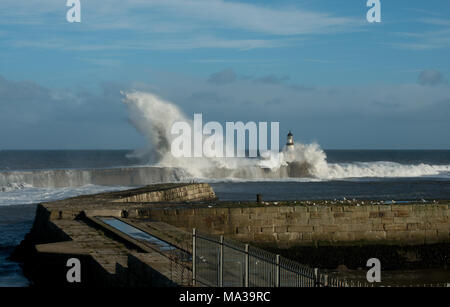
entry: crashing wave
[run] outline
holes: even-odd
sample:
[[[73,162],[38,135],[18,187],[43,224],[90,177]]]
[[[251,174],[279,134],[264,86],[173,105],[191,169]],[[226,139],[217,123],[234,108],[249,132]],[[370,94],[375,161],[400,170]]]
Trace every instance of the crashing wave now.
[[[141,157],[147,157],[148,164],[154,164],[165,167],[175,167],[185,169],[192,177],[208,179],[246,179],[250,180],[259,179],[271,179],[310,178],[325,180],[351,178],[380,177],[408,177],[435,176],[448,176],[450,172],[450,165],[430,165],[426,164],[414,165],[405,165],[392,162],[344,163],[340,164],[327,162],[327,156],[318,144],[296,144],[293,150],[283,150],[280,154],[281,164],[269,160],[250,158],[174,158],[170,152],[169,145],[173,139],[171,128],[173,123],[179,121],[190,123],[181,112],[177,106],[152,94],[143,92],[125,93],[124,103],[128,106],[131,121],[139,131],[147,138],[149,145],[147,155],[141,151],[137,154]]]
[[[1,186],[0,187],[0,192],[8,192],[16,190],[22,190],[26,188],[30,188],[34,186],[31,185],[26,183],[24,183],[9,182],[5,184],[7,185]]]

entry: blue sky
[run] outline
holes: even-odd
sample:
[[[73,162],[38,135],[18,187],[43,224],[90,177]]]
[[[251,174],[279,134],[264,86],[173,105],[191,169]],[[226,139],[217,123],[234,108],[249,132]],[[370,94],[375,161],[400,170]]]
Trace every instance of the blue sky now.
[[[136,148],[145,146],[145,141],[129,123],[127,111],[121,101],[120,90],[136,89],[149,91],[175,103],[191,118],[193,112],[202,112],[205,120],[228,121],[279,121],[282,133],[292,130],[299,141],[318,142],[323,148],[356,149],[450,149],[450,59],[450,1],[382,0],[382,23],[369,25],[365,17],[367,11],[366,0],[242,1],[202,0],[97,0],[81,1],[82,23],[67,23],[65,1],[47,0],[36,1],[2,0],[0,4],[0,149],[26,149],[49,148],[55,149]]]

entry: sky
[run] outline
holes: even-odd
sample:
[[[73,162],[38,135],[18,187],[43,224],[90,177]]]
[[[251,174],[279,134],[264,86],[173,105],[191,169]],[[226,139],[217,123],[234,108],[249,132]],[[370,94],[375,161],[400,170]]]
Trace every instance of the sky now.
[[[120,91],[142,90],[155,94],[178,105],[189,119],[196,113],[202,113],[205,121],[257,121],[279,121],[281,134],[293,131],[296,140],[305,143],[316,142],[326,149],[450,149],[450,1],[436,0],[381,0],[381,23],[369,23],[366,19],[367,8],[365,0],[276,0],[231,1],[219,0],[81,0],[81,23],[69,23],[66,19],[67,8],[64,0],[0,0],[0,149],[136,149],[146,146],[146,141],[131,125]]]

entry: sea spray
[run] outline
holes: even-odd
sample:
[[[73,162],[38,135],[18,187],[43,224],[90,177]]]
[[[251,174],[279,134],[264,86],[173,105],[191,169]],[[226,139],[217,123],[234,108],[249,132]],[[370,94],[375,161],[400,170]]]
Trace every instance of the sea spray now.
[[[294,178],[302,179],[309,178],[313,180],[327,180],[351,178],[389,178],[431,176],[441,176],[448,177],[450,170],[450,165],[432,165],[426,164],[408,165],[392,162],[376,162],[328,163],[326,154],[318,144],[296,144],[293,150],[282,149],[279,156],[280,161],[262,155],[257,158],[209,158],[205,157],[187,158],[174,158],[170,151],[170,145],[175,136],[170,133],[173,123],[180,121],[192,124],[176,105],[153,94],[141,92],[124,93],[124,101],[130,112],[130,120],[140,133],[146,137],[149,143],[149,148],[145,151],[136,151],[136,155],[147,157],[146,162],[158,166],[183,168],[192,178],[206,179],[229,180],[235,179],[246,180],[271,179],[276,180],[290,180]]]
[[[134,91],[130,93],[123,93],[124,97],[123,101],[128,107],[130,122],[147,140],[149,145],[151,145],[145,153],[147,154],[149,163],[153,163],[158,162],[165,157],[170,150],[170,145],[173,138],[169,129],[174,122],[187,120],[177,106],[152,94]],[[143,157],[145,152],[138,152],[137,156]]]
[[[235,157],[174,157],[171,153],[169,146],[173,141],[175,136],[170,133],[173,125],[180,122],[192,124],[173,103],[166,101],[151,93],[137,92],[124,93],[124,102],[130,110],[130,120],[140,133],[144,135],[149,142],[149,156],[158,158],[152,162],[160,166],[185,168],[193,177],[204,178],[246,178],[250,179],[259,178],[313,177],[324,177],[327,173],[327,163],[325,154],[318,144],[312,144],[308,145],[298,144],[294,150],[290,151],[283,150],[280,154],[277,149],[276,156],[263,154],[258,158]],[[231,146],[227,142],[225,152]]]

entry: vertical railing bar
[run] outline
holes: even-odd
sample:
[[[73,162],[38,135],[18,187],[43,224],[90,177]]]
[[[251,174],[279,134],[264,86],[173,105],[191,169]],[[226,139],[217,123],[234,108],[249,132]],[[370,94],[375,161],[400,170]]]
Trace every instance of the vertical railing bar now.
[[[314,287],[320,287],[319,273],[318,270],[319,272],[318,268],[314,268]]]
[[[196,284],[196,230],[197,229],[193,228],[192,237],[193,238],[192,245],[193,243],[192,252],[192,281],[194,287]]]
[[[218,280],[219,287],[223,287],[223,244],[224,238],[222,234],[220,237],[219,255],[219,267],[218,265],[219,273],[219,282]]]
[[[276,264],[275,271],[275,287],[280,287],[280,255],[276,255],[276,261],[275,266]]]
[[[247,244],[245,244],[245,285],[243,286],[248,287],[249,287],[249,245]]]

